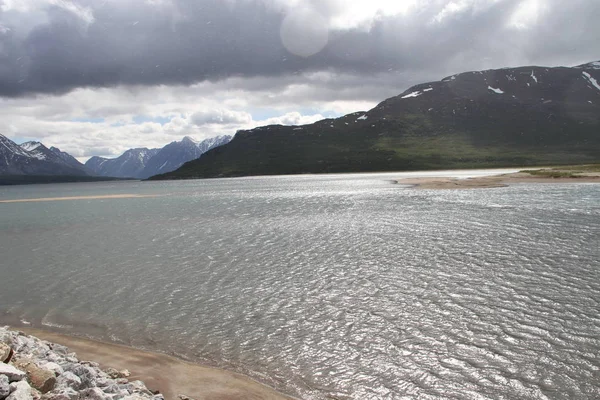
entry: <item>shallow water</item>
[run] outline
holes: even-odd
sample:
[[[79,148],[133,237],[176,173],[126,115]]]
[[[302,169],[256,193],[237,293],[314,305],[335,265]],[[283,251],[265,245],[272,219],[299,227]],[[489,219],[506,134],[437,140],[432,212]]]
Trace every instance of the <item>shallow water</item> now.
[[[34,325],[181,355],[190,359],[243,372],[278,389],[306,399],[450,399],[592,399],[600,397],[600,184],[518,184],[507,188],[455,191],[418,190],[389,182],[394,178],[415,175],[400,173],[246,178],[179,182],[130,182],[0,187],[0,199],[121,194],[160,195],[156,197],[0,204],[0,322],[25,321]],[[447,172],[447,176],[475,176],[482,172]]]

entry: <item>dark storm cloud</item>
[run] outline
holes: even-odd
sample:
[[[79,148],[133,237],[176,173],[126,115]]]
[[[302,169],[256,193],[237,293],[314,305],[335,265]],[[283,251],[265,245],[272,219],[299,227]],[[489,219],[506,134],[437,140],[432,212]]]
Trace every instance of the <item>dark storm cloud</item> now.
[[[600,58],[600,50],[597,40],[600,35],[600,2],[596,0],[576,0],[569,2],[554,0],[541,1],[545,6],[538,22],[522,29],[510,29],[506,26],[522,1],[505,0],[483,7],[475,5],[436,20],[449,1],[431,1],[414,12],[401,16],[377,18],[370,30],[357,28],[331,31],[328,44],[320,53],[306,58],[290,54],[280,40],[280,27],[286,15],[283,9],[261,0],[211,0],[137,1],[129,0],[104,2],[98,1],[45,2],[40,0],[38,7],[25,11],[0,11],[0,96],[13,97],[39,93],[58,94],[80,87],[111,87],[121,85],[184,85],[204,81],[218,81],[232,76],[285,78],[290,75],[322,71],[370,77],[376,75],[385,83],[386,75],[399,79],[403,75],[441,78],[443,74],[470,69],[534,63],[551,65],[589,61]],[[323,84],[335,85],[335,79]]]

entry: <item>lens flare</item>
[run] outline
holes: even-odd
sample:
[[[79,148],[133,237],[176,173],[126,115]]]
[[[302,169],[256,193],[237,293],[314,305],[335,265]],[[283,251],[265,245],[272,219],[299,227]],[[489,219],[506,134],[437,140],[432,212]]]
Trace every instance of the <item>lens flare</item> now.
[[[288,14],[282,23],[280,33],[282,43],[290,53],[303,57],[309,57],[315,55],[324,49],[328,42],[329,36],[329,30],[328,23],[324,17],[317,12],[311,9],[295,9],[289,14]]]

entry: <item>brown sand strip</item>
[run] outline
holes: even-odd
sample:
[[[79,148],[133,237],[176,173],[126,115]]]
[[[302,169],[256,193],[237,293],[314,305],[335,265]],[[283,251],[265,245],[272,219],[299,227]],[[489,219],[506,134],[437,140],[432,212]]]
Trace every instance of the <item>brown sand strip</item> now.
[[[112,367],[118,370],[127,369],[132,373],[130,380],[142,380],[150,390],[158,390],[164,395],[166,400],[176,400],[178,395],[182,394],[198,400],[290,400],[291,398],[277,392],[273,389],[242,375],[219,369],[206,367],[183,361],[168,355],[139,350],[130,347],[68,336],[32,328],[19,327],[15,329],[48,341],[64,345],[76,353],[78,358],[82,360],[98,362],[102,368]]]
[[[442,177],[411,178],[395,180],[399,184],[406,184],[415,186],[421,189],[468,189],[505,187],[513,183],[600,183],[600,177],[596,174],[588,174],[570,178],[558,178],[534,176],[527,173],[517,173],[462,179]]]
[[[113,195],[108,195],[86,196],[59,197],[43,198],[20,199],[6,200],[0,200],[0,203],[11,203],[34,202],[60,201],[77,200],[84,200],[107,199],[113,199],[136,198],[140,198],[157,197],[160,195],[149,195],[127,194],[117,194]]]

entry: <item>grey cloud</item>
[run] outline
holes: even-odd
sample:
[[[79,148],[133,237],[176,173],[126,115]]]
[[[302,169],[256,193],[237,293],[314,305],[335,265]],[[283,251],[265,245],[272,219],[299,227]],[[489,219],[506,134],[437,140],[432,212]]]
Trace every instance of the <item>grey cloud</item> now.
[[[430,79],[465,70],[531,63],[555,65],[589,61],[599,58],[597,40],[600,35],[600,4],[597,0],[545,1],[546,9],[539,24],[519,31],[506,29],[506,23],[522,1],[505,0],[481,9],[468,8],[437,23],[431,22],[449,0],[428,2],[417,12],[402,16],[377,18],[370,30],[354,29],[331,31],[327,46],[318,54],[304,58],[289,53],[281,43],[279,30],[286,13],[264,0],[175,0],[159,5],[137,0],[106,2],[87,0],[72,0],[82,10],[89,10],[93,18],[83,18],[65,7],[48,6],[26,13],[0,12],[0,25],[6,28],[0,34],[0,96],[14,97],[44,93],[59,94],[81,87],[112,87],[120,85],[185,85],[206,81],[220,81],[232,77],[263,77],[283,79],[316,71],[328,71],[345,76],[362,77],[371,81],[378,77],[378,86],[385,86],[388,79],[412,81],[411,77]],[[333,13],[339,2],[323,0],[319,9]],[[333,79],[323,83],[330,89],[341,85]]]
[[[232,124],[245,124],[252,121],[252,116],[246,112],[227,110],[208,110],[195,113],[191,116],[191,122],[198,126],[209,124],[221,124],[225,125]]]

